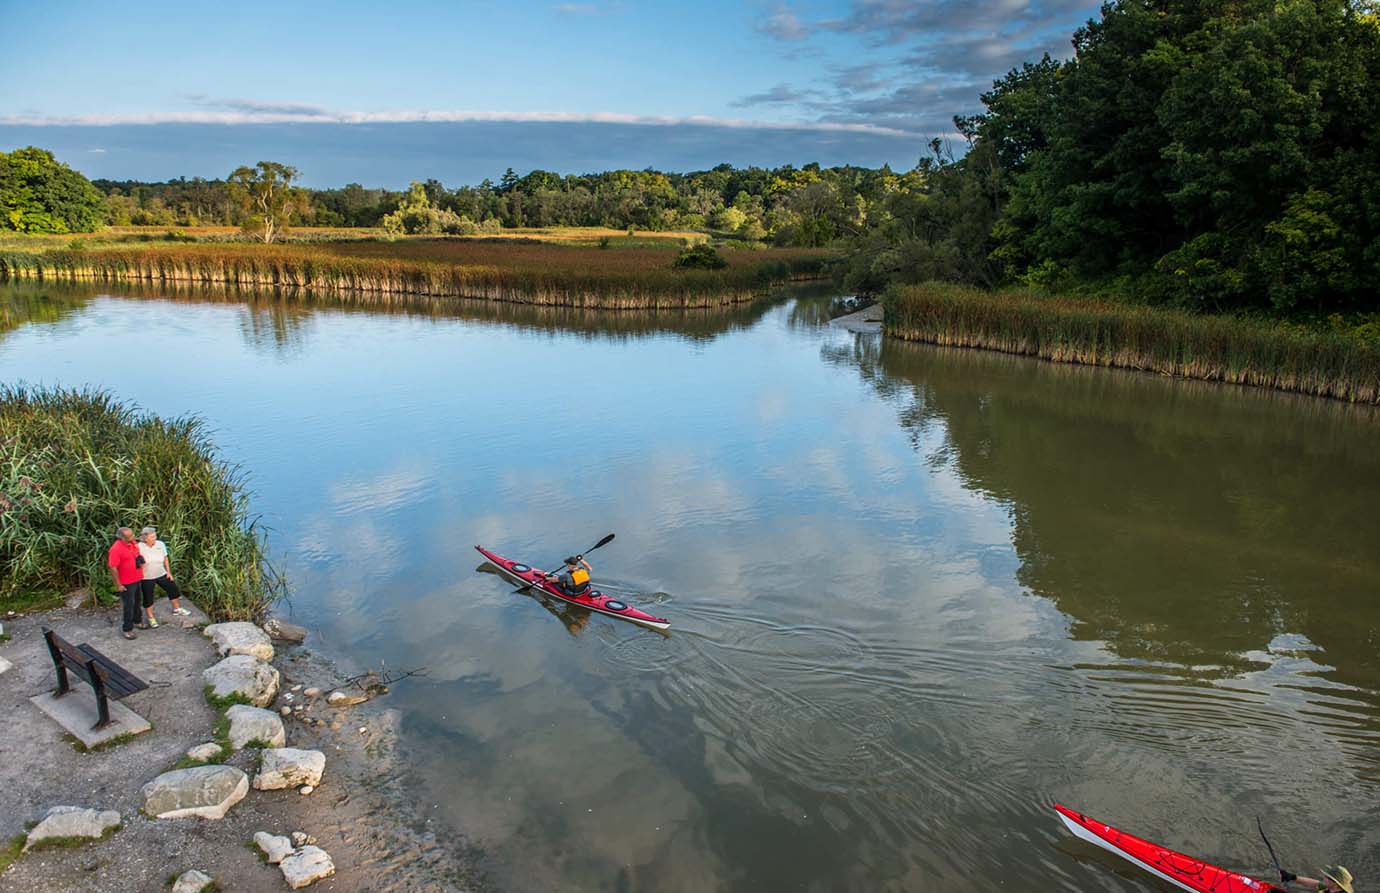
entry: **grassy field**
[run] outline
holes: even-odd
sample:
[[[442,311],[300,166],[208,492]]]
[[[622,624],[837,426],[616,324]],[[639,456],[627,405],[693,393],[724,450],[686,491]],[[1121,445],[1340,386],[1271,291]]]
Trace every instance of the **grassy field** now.
[[[200,422],[192,418],[167,420],[134,411],[97,392],[0,387],[0,596],[0,606],[44,604],[79,586],[110,594],[112,588],[105,565],[106,552],[118,526],[155,525],[174,551],[179,583],[199,606],[218,619],[259,620],[283,584],[266,560],[263,534],[248,515],[246,492],[237,471],[218,460]]]
[[[1050,361],[1129,368],[1189,378],[1265,387],[1370,404],[1380,403],[1380,340],[1363,334],[1315,330],[1287,323],[1188,313],[1081,298],[1050,297],[1028,291],[987,292],[949,284],[931,283],[892,288],[885,296],[885,333],[899,338],[942,345],[980,348],[1039,357]]]
[[[0,241],[0,275],[18,279],[221,283],[243,287],[357,291],[373,295],[380,304],[395,303],[409,296],[453,296],[563,306],[612,309],[656,309],[721,306],[753,299],[774,283],[820,275],[826,257],[815,249],[724,249],[725,269],[673,269],[672,262],[685,241],[703,234],[643,233],[630,236],[610,230],[558,229],[507,232],[500,238],[405,238],[394,240],[332,237],[355,231],[317,230],[318,240],[267,245],[242,241],[219,241],[231,231],[209,227],[165,236],[122,228],[87,238],[11,236]]]

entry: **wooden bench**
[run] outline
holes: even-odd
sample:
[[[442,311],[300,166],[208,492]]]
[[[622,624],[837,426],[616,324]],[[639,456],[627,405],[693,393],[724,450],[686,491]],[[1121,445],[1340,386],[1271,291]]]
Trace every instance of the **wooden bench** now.
[[[46,627],[42,630],[56,669],[58,681],[57,698],[70,692],[68,676],[69,670],[91,685],[96,697],[98,709],[98,721],[92,728],[99,729],[111,724],[108,699],[120,700],[150,686],[88,644],[74,646]]]

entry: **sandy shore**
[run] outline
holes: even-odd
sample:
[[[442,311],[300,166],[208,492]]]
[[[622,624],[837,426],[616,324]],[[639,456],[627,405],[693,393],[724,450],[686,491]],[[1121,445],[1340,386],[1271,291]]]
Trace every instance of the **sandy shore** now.
[[[219,659],[213,644],[194,625],[177,623],[162,600],[157,609],[163,625],[128,642],[120,636],[119,609],[62,609],[2,618],[11,640],[0,645],[0,655],[14,665],[0,677],[0,842],[8,841],[57,804],[119,811],[123,824],[110,838],[67,848],[33,850],[0,874],[0,891],[96,891],[111,893],[163,890],[169,878],[192,868],[208,873],[227,891],[281,891],[289,888],[277,867],[265,864],[248,844],[256,830],[285,835],[298,830],[316,838],[335,863],[337,873],[308,889],[328,891],[465,891],[479,886],[464,841],[439,837],[407,791],[407,761],[399,751],[399,714],[387,708],[387,697],[346,708],[331,707],[318,697],[302,712],[285,719],[287,746],[324,751],[328,764],[321,783],[309,797],[292,790],[249,792],[222,820],[153,820],[140,813],[140,786],[172,767],[190,747],[212,740],[217,713],[204,698],[202,670]],[[55,673],[41,633],[49,626],[73,643],[89,643],[151,685],[122,702],[153,723],[153,730],[104,750],[81,753],[60,727],[27,700],[55,687]],[[294,686],[319,687],[328,692],[344,681],[331,663],[303,647],[276,643],[275,663],[283,677],[277,706],[308,701]],[[246,748],[225,761],[253,774],[257,752]],[[74,680],[73,697],[89,701],[94,721],[95,705],[89,686]]]

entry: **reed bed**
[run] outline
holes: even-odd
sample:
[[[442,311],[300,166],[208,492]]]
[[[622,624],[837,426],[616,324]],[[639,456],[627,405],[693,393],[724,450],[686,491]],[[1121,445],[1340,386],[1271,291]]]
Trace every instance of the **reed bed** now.
[[[1181,377],[1262,387],[1370,404],[1380,403],[1380,344],[1339,333],[1313,331],[1284,323],[1206,315],[1078,298],[1048,297],[1027,291],[986,292],[947,283],[894,286],[885,296],[885,333],[907,340],[950,346],[980,348],[1040,357],[1049,361],[1136,369]]]
[[[0,250],[0,276],[14,279],[215,283],[250,288],[299,288],[316,291],[350,291],[379,296],[385,304],[393,296],[449,296],[581,308],[618,309],[674,309],[724,306],[751,300],[776,283],[822,274],[824,253],[808,249],[726,252],[729,265],[723,270],[672,270],[673,251],[659,248],[600,249],[544,243],[473,240],[409,240],[396,242],[353,241],[279,245],[176,243],[30,251]]]
[[[283,581],[267,560],[264,533],[249,515],[246,490],[238,470],[219,461],[200,421],[194,418],[165,419],[137,412],[101,392],[0,386],[0,603],[40,602],[83,585],[107,594],[112,591],[104,558],[119,526],[155,525],[171,549],[179,582],[200,607],[217,619],[259,620],[283,590]]]

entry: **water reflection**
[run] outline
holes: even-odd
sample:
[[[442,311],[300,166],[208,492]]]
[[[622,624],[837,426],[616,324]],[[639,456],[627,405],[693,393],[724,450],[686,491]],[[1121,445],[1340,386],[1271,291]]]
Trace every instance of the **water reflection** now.
[[[1069,845],[1047,808],[1054,798],[1240,868],[1269,869],[1245,817],[1263,814],[1299,861],[1335,856],[1376,875],[1380,736],[1375,502],[1380,439],[1374,416],[1345,405],[886,342],[829,328],[826,294],[711,315],[602,316],[501,304],[382,312],[188,294],[145,304],[99,297],[71,315],[77,324],[15,330],[0,349],[0,380],[22,373],[112,387],[158,412],[205,414],[231,460],[246,464],[297,588],[292,607],[319,647],[360,666],[427,666],[429,675],[389,694],[405,715],[406,744],[431,815],[468,833],[489,853],[492,884],[503,889],[878,890],[1003,885],[1012,889],[1154,889]],[[673,621],[672,637],[525,597],[473,565],[475,542],[549,560],[612,529],[618,536],[596,567],[600,587]],[[133,379],[117,364],[133,306],[177,343]]]

